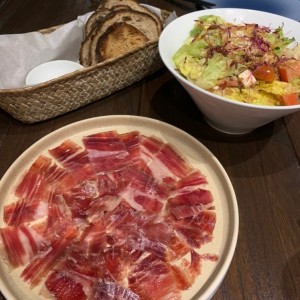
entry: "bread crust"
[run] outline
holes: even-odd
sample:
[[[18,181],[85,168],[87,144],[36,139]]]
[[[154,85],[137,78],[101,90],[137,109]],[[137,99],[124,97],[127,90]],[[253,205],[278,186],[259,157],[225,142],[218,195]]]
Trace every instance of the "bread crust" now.
[[[135,10],[149,14],[152,17],[156,20],[159,31],[161,32],[163,28],[162,22],[160,18],[155,14],[145,7],[141,5],[135,0],[103,0],[102,3],[102,7],[109,9],[110,9],[116,5],[126,5],[132,9]]]
[[[87,37],[99,24],[102,19],[111,12],[111,10],[107,8],[101,7],[102,8],[98,8],[89,18],[86,23],[85,28],[85,36]]]
[[[93,35],[95,30],[99,25],[101,22],[111,11],[110,9],[99,7],[90,17],[87,21],[85,27],[85,38],[82,43],[81,46],[79,56],[80,65],[81,64],[85,67],[89,66],[91,65],[90,54],[90,47],[92,39],[92,35]]]
[[[96,64],[113,56],[117,56],[119,51],[119,55],[136,48],[146,42],[157,40],[162,30],[162,23],[159,17],[145,7],[141,5],[135,0],[103,0],[101,4],[97,9],[90,17],[85,26],[85,37],[80,49],[79,58],[81,64],[86,67]],[[132,49],[129,48],[131,44]]]

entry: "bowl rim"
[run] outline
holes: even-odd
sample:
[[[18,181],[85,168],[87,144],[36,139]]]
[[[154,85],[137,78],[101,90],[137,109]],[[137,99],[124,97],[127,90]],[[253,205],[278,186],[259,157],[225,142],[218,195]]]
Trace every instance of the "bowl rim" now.
[[[216,98],[220,101],[226,102],[226,103],[249,108],[255,109],[255,108],[263,110],[286,111],[292,110],[296,110],[300,109],[300,103],[295,105],[283,106],[276,106],[257,104],[246,103],[232,100],[222,96],[214,94],[200,87],[189,81],[181,75],[176,71],[175,66],[169,63],[169,58],[166,54],[165,56],[163,48],[164,37],[168,35],[171,28],[175,26],[179,23],[184,19],[189,18],[189,16],[194,16],[198,14],[201,16],[208,14],[214,14],[214,12],[225,12],[231,10],[238,12],[249,13],[258,13],[270,16],[280,17],[283,25],[285,20],[292,22],[299,25],[300,27],[300,23],[290,18],[269,12],[251,9],[235,8],[214,8],[207,10],[199,10],[195,11],[182,15],[178,17],[166,26],[162,32],[159,39],[158,46],[160,56],[164,64],[168,69],[175,77],[177,79],[182,81],[190,87],[210,97]],[[297,42],[300,43],[300,41]]]

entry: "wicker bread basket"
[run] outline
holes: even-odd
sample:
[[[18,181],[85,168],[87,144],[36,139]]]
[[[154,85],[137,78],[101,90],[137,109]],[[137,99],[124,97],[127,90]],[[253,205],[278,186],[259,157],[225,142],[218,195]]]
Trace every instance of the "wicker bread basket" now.
[[[149,42],[144,46],[132,52],[114,59],[108,60],[93,66],[85,68],[47,82],[32,86],[13,89],[0,89],[0,107],[15,118],[25,123],[33,123],[43,121],[61,115],[98,100],[130,85],[153,73],[163,67],[158,51],[158,38],[157,40]],[[164,12],[164,17],[167,17],[168,13]],[[47,30],[43,30],[43,34],[47,34]],[[49,32],[53,30],[52,27]]]

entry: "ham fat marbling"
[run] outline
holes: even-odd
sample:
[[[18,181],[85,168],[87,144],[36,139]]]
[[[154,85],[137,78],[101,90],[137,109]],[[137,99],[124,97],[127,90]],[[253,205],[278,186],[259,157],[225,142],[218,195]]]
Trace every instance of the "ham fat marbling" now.
[[[65,141],[45,154],[40,155],[22,177],[15,190],[16,201],[5,205],[3,219],[6,225],[1,228],[2,243],[9,262],[12,268],[22,268],[21,277],[30,287],[43,286],[41,290],[44,296],[48,293],[53,298],[64,300],[73,299],[115,299],[126,300],[149,299],[181,299],[182,291],[189,289],[201,272],[201,260],[217,261],[217,256],[213,254],[199,254],[200,247],[212,240],[216,219],[212,194],[207,188],[207,180],[201,172],[193,168],[171,145],[151,136],[146,136],[137,131],[133,131],[120,134],[115,131],[107,131],[83,137],[80,145],[70,139]]]

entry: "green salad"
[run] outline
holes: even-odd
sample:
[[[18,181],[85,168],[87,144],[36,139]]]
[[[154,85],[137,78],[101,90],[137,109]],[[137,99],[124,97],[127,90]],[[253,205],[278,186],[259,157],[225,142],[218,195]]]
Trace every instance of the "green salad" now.
[[[230,99],[247,103],[266,105],[290,105],[299,104],[300,82],[300,47],[293,38],[285,37],[283,31],[283,26],[274,29],[256,24],[232,24],[215,15],[205,15],[196,20],[194,26],[184,44],[173,56],[173,61],[179,73],[187,79],[203,89]]]

